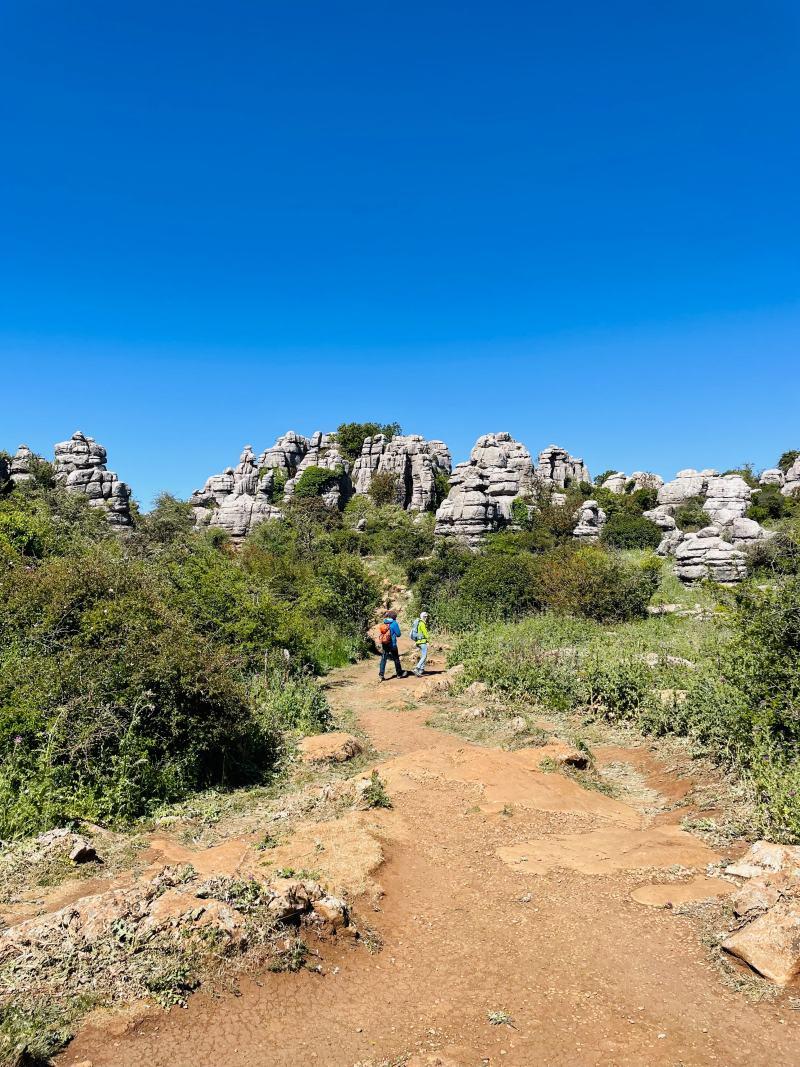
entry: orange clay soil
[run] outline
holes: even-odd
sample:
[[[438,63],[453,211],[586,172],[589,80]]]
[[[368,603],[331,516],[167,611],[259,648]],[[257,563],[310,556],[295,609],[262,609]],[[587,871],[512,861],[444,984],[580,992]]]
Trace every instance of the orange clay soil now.
[[[789,994],[756,1004],[724,983],[700,940],[698,920],[663,906],[718,896],[728,884],[705,878],[705,865],[719,858],[705,843],[679,829],[680,810],[655,819],[557,773],[541,773],[537,749],[510,752],[479,747],[424,725],[433,708],[409,708],[418,679],[378,682],[372,661],[338,672],[328,692],[333,703],[352,710],[384,760],[378,764],[394,809],[351,812],[328,822],[303,824],[274,853],[273,862],[315,869],[331,887],[354,895],[356,917],[369,923],[384,944],[374,955],[347,938],[322,945],[323,973],[261,974],[243,980],[238,994],[197,992],[186,1009],[150,1009],[88,1020],[59,1063],[65,1067],[89,1061],[95,1067],[265,1067],[269,1065],[517,1065],[765,1065],[800,1063],[800,1013],[790,1010]],[[191,859],[200,870],[249,871],[259,868],[252,836],[233,839],[198,855],[165,839],[153,840],[153,859]],[[679,804],[687,787],[648,754],[649,786]],[[643,750],[612,749],[606,755],[642,768]],[[511,1023],[491,1024],[487,1014],[505,1012]],[[641,890],[672,878],[672,887]]]

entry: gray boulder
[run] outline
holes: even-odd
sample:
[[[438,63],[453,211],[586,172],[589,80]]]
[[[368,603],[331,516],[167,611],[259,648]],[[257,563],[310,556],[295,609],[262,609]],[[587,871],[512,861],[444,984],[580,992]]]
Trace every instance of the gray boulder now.
[[[395,476],[397,487],[397,503],[406,509],[421,511],[432,509],[435,502],[435,479],[437,473],[450,474],[452,467],[450,451],[442,441],[428,441],[418,435],[401,435],[388,439],[382,433],[365,439],[361,454],[353,467],[352,476],[353,489],[356,494],[367,494],[377,473],[387,473]]]
[[[705,499],[703,507],[713,524],[720,527],[729,526],[736,518],[743,518],[751,500],[752,490],[740,475],[725,475],[717,477],[709,478],[704,491]]]
[[[771,468],[763,471],[759,478],[759,484],[763,486],[770,485],[776,485],[782,488],[785,482],[785,477],[783,471],[778,468]]]
[[[30,467],[31,460],[34,458],[34,454],[27,445],[21,444],[11,459],[9,466],[9,473],[10,479],[15,486],[23,484],[31,478]]]
[[[552,445],[539,452],[536,474],[541,482],[548,483],[557,489],[565,489],[570,483],[591,482],[589,471],[582,459],[571,456],[567,451],[559,446]]]
[[[675,573],[680,580],[687,583],[702,580],[707,578],[722,584],[733,584],[742,580],[747,575],[747,565],[744,553],[728,541],[723,540],[717,527],[709,526],[695,533],[684,534],[675,549]]]
[[[782,490],[783,495],[790,496],[800,492],[800,457],[798,457],[786,473]]]
[[[595,500],[586,500],[575,514],[577,524],[573,532],[573,537],[583,543],[589,543],[596,542],[599,538],[606,520],[606,515]]]
[[[120,481],[116,473],[107,470],[106,463],[107,457],[106,450],[92,438],[77,430],[69,440],[55,445],[55,480],[71,493],[79,493],[87,497],[91,506],[103,508],[109,524],[118,529],[125,529],[132,525],[130,510],[130,490],[126,483]]]

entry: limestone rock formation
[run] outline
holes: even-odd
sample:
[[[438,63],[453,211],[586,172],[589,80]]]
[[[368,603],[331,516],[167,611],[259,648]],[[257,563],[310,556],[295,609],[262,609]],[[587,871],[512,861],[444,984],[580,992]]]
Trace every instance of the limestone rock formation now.
[[[602,481],[601,487],[615,493],[620,494],[624,493],[629,485],[633,491],[645,488],[659,490],[664,484],[664,479],[659,475],[651,472],[637,471],[628,476],[623,472],[613,472]]]
[[[226,530],[235,541],[245,537],[256,524],[267,519],[281,516],[280,509],[273,504],[274,468],[257,464],[251,445],[246,445],[241,454],[236,468],[228,468],[221,474],[210,476],[203,489],[193,492],[190,502],[196,510],[196,526],[208,525]]]
[[[778,468],[771,468],[763,471],[758,479],[761,486],[772,485],[776,485],[780,487],[784,487],[785,479],[783,471]]]
[[[800,457],[798,457],[786,473],[782,490],[783,495],[790,496],[800,492]]]
[[[658,504],[678,507],[690,498],[697,496],[704,496],[708,486],[709,479],[718,477],[718,472],[712,469],[700,471],[690,468],[679,471],[673,480],[663,484],[658,492]]]
[[[583,543],[591,543],[597,541],[601,535],[602,529],[606,521],[606,515],[595,500],[586,500],[576,512],[577,524],[573,533],[574,538]]]
[[[290,499],[303,472],[310,467],[318,467],[332,472],[341,471],[341,477],[334,486],[323,494],[322,498],[329,507],[339,507],[351,495],[352,487],[350,479],[350,464],[338,450],[335,434],[316,431],[308,442],[308,448],[297,468],[294,476],[287,481],[284,493],[286,499]]]
[[[436,512],[435,536],[452,537],[471,547],[477,547],[486,534],[500,529],[504,520],[500,513],[497,499],[489,493],[490,479],[486,469],[462,464],[455,468],[449,495]]]
[[[273,445],[262,453],[258,460],[258,468],[270,468],[283,471],[290,477],[294,475],[309,449],[309,440],[293,431],[289,431],[277,439]]]
[[[750,502],[752,490],[740,475],[724,475],[709,478],[704,491],[705,497],[703,508],[709,516],[713,524],[722,527],[729,525],[734,519],[744,517]]]
[[[717,527],[709,526],[697,532],[683,535],[674,550],[676,576],[684,582],[692,582],[707,578],[722,584],[731,584],[742,580],[747,575],[747,564],[745,554],[728,541],[723,540]]]
[[[70,440],[55,445],[55,469],[56,479],[68,492],[84,494],[92,507],[104,507],[109,524],[118,528],[130,527],[132,523],[130,512],[130,489],[115,473],[107,470],[106,463],[107,458],[106,449],[79,431],[75,431]]]
[[[436,502],[435,479],[437,473],[449,475],[452,468],[451,454],[443,441],[428,441],[418,435],[405,435],[388,438],[381,434],[365,439],[361,454],[353,467],[352,478],[355,494],[367,494],[374,478],[377,473],[389,473],[397,479],[397,503],[407,509],[422,511],[431,509]]]
[[[467,462],[456,465],[450,479],[450,493],[437,511],[435,533],[439,536],[451,536],[473,547],[477,546],[485,535],[495,531],[511,522],[511,506],[516,497],[532,492],[535,485],[534,473],[530,452],[505,432],[483,435],[477,441]]]
[[[30,466],[31,461],[35,456],[27,445],[21,444],[11,459],[9,469],[9,475],[12,482],[15,486],[22,484],[31,479]]]
[[[573,457],[564,449],[556,445],[550,445],[539,453],[536,474],[540,480],[562,490],[572,483],[591,482],[589,471],[582,459]]]

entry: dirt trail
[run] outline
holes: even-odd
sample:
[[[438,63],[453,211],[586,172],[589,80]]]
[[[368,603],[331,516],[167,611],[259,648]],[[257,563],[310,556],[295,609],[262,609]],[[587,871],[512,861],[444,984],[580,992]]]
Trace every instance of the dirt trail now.
[[[67,1066],[89,1060],[94,1067],[256,1067],[314,1063],[344,1067],[401,1063],[479,1065],[760,1065],[800,1062],[800,1013],[789,1010],[787,998],[756,1004],[724,984],[699,939],[696,919],[634,901],[631,892],[664,878],[664,870],[680,864],[703,876],[706,863],[718,857],[703,843],[678,829],[680,812],[648,821],[635,808],[585,789],[563,775],[539,773],[535,752],[481,748],[424,725],[432,708],[407,706],[422,684],[414,678],[377,685],[373,662],[339,672],[329,694],[333,703],[353,711],[383,757],[379,767],[395,805],[391,811],[371,811],[349,821],[358,854],[384,891],[373,912],[368,893],[355,904],[384,942],[375,955],[348,941],[324,945],[324,973],[267,974],[242,983],[240,995],[195,995],[185,1010],[148,1011],[134,1021],[87,1025],[59,1062]],[[679,798],[686,786],[660,769],[657,781]],[[338,841],[320,824],[317,836],[347,854],[340,824]],[[487,1012],[507,1012],[514,1025],[490,1025]],[[701,895],[714,896],[716,883],[698,879]]]

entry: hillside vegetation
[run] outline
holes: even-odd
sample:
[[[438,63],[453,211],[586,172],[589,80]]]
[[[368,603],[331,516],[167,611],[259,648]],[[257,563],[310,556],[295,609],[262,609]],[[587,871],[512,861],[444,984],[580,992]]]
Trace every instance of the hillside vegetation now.
[[[800,580],[796,579],[797,537],[784,516],[782,534],[762,549],[755,576],[735,594],[702,593],[712,618],[647,617],[652,598],[687,600],[664,562],[650,553],[654,532],[642,513],[652,502],[650,490],[603,502],[612,517],[600,544],[578,546],[572,539],[573,513],[588,488],[575,485],[560,506],[547,498],[519,503],[515,527],[487,538],[479,553],[433,539],[434,515],[409,513],[378,494],[353,497],[341,511],[312,495],[296,494],[281,518],[259,524],[236,548],[220,529],[195,530],[190,507],[166,495],[122,537],[115,536],[96,509],[56,485],[49,464],[37,461],[30,482],[3,491],[0,508],[0,838],[12,838],[83,818],[120,826],[197,790],[267,781],[281,771],[282,752],[293,733],[325,730],[331,715],[315,677],[367,654],[367,631],[391,583],[413,589],[412,609],[427,608],[436,631],[467,632],[453,655],[467,664],[469,675],[543,706],[585,706],[587,714],[625,717],[647,731],[682,733],[754,785],[764,826],[788,839],[800,835],[797,702],[800,685]],[[667,688],[680,694],[667,704],[659,694]],[[644,661],[647,652],[658,654],[655,667]]]

